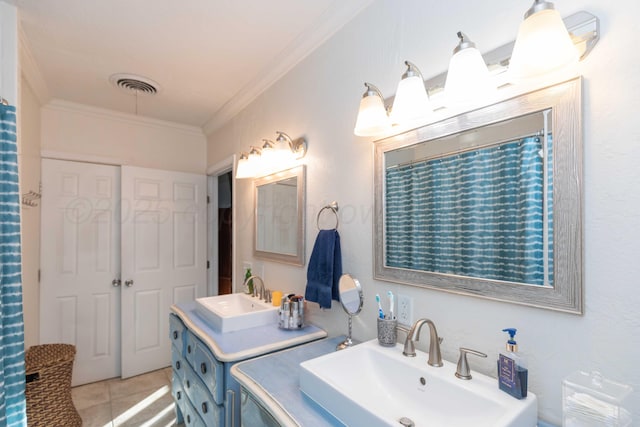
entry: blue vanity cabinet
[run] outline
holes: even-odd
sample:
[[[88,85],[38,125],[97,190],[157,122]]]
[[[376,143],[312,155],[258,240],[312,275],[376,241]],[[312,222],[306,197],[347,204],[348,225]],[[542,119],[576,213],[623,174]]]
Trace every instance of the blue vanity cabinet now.
[[[212,328],[196,311],[195,302],[173,304],[169,318],[172,344],[172,367],[173,371],[172,394],[175,402],[177,422],[189,427],[200,425],[208,427],[240,427],[241,403],[240,384],[231,374],[231,369],[239,362],[326,337],[325,331],[311,324],[300,330],[282,330],[273,325],[265,325],[224,334]]]
[[[172,395],[176,404],[176,416],[178,424],[182,422],[187,426],[222,426],[224,420],[223,381],[223,364],[216,359],[206,345],[184,326],[183,322],[175,314],[170,314],[170,333],[172,341],[172,367],[173,371],[172,386]]]
[[[176,415],[177,423],[179,424],[184,422],[186,396],[182,385],[184,380],[184,370],[186,363],[184,356],[184,343],[183,338],[185,327],[181,320],[176,315],[170,315],[170,337],[172,344],[171,348],[172,356],[172,394],[176,408]]]
[[[263,407],[246,389],[241,388],[241,416],[243,421],[243,425],[250,426],[278,427],[282,426],[275,419],[268,410]]]

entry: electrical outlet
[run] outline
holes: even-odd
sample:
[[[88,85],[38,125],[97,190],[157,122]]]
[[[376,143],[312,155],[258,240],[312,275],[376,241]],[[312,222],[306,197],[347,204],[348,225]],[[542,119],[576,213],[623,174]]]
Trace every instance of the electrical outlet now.
[[[413,323],[413,298],[402,294],[398,294],[397,299],[397,322],[408,327],[411,327]]]

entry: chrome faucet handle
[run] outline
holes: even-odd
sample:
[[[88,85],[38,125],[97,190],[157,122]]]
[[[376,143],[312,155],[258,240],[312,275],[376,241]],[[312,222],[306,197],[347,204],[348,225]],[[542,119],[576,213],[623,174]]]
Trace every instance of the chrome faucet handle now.
[[[468,380],[472,379],[472,377],[467,359],[467,354],[472,354],[481,357],[486,358],[487,354],[472,349],[460,347],[460,354],[455,375],[456,377],[464,380]]]
[[[272,292],[270,289],[266,289],[265,292],[265,299],[264,297],[265,302],[270,303],[272,302]]]
[[[242,288],[247,287],[248,282],[255,279],[257,281],[254,281],[253,285],[253,297],[257,297],[261,300],[265,299],[265,287],[263,279],[259,276],[257,275],[253,275],[247,278],[246,278]],[[260,282],[260,288],[258,288],[257,280],[261,281]]]

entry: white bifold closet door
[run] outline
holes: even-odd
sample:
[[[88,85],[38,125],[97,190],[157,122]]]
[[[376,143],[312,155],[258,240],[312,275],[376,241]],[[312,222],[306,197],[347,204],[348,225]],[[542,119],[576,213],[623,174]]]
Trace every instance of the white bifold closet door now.
[[[43,197],[42,201],[40,342],[45,343],[59,342],[75,344],[77,350],[73,381],[74,385],[120,376],[124,378],[170,365],[170,342],[168,336],[168,314],[171,303],[190,301],[206,294],[206,177],[201,175],[123,166],[114,166],[46,159],[42,160]]]

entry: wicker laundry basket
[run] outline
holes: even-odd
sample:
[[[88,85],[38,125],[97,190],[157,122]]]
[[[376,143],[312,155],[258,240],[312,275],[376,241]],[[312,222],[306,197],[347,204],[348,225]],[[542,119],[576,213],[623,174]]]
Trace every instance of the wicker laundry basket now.
[[[73,403],[71,393],[71,385],[72,371],[76,350],[74,345],[64,344],[44,344],[30,347],[25,354],[26,374],[26,382],[27,420],[29,427],[47,426],[73,427],[82,425],[82,421]]]

